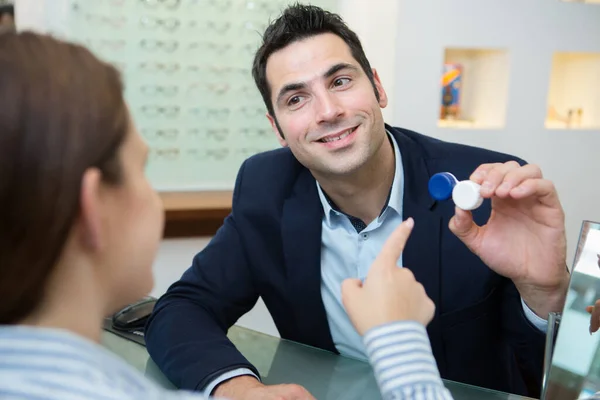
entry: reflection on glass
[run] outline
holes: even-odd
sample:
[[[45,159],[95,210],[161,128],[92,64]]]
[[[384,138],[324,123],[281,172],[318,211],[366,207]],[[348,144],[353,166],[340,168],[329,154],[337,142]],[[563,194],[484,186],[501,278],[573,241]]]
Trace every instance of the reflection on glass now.
[[[596,310],[594,306],[600,297],[600,223],[585,221],[583,225],[575,257],[570,285],[559,328],[546,389],[546,400],[571,399],[600,399],[600,334],[597,330],[600,325],[600,309]]]

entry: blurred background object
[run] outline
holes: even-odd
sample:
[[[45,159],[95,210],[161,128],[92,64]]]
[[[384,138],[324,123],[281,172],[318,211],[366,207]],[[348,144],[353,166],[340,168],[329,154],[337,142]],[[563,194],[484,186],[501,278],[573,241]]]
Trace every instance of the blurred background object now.
[[[15,30],[14,6],[13,1],[5,0],[0,0],[0,33],[11,31]]]

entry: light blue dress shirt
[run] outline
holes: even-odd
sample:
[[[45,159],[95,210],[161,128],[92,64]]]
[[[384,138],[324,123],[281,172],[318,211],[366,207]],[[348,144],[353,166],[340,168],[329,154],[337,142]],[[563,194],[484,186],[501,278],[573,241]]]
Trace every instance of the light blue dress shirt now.
[[[343,306],[341,299],[341,283],[348,278],[365,279],[371,266],[386,240],[393,231],[402,221],[403,197],[404,192],[403,177],[403,166],[399,149],[393,136],[388,134],[393,144],[396,162],[394,178],[387,205],[379,217],[368,224],[365,229],[358,233],[346,215],[333,209],[318,182],[317,187],[324,212],[322,223],[321,266],[321,292],[334,344],[339,352],[344,355],[364,360],[367,358],[361,337],[354,328]],[[398,266],[402,266],[402,257],[398,261]]]

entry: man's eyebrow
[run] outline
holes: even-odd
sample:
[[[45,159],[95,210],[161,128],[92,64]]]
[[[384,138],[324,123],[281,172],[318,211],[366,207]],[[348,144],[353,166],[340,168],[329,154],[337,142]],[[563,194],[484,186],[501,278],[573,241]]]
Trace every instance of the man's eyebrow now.
[[[358,69],[357,67],[351,64],[347,63],[339,63],[332,66],[332,67],[327,70],[323,76],[324,78],[328,78],[332,76],[338,72],[345,69],[349,69],[355,71],[359,70]]]

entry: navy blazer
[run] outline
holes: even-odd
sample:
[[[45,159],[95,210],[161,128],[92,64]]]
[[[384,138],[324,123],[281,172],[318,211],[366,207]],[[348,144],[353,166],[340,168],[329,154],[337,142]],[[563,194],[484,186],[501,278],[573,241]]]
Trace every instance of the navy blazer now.
[[[282,338],[336,352],[321,296],[320,262],[322,211],[314,176],[292,156],[290,149],[284,148],[259,154],[248,159],[241,166],[234,189],[232,211],[207,247],[194,257],[192,265],[158,302],[147,325],[146,342],[150,355],[167,377],[179,388],[199,390],[226,371],[242,367],[258,372],[237,350],[226,336],[226,331],[262,297]],[[415,227],[403,253],[404,265],[412,271],[436,306],[435,317],[427,328],[434,355],[443,378],[512,393],[536,396],[540,391],[545,337],[526,319],[517,290],[511,281],[493,272],[449,231],[448,224],[454,212],[453,202],[435,202],[428,193],[428,179],[437,172],[450,171],[460,180],[466,179],[482,163],[514,161],[525,162],[514,157],[482,149],[440,141],[411,131],[385,125],[399,143],[404,170],[404,218],[414,217]],[[473,213],[477,223],[485,223],[490,213],[489,200]]]

